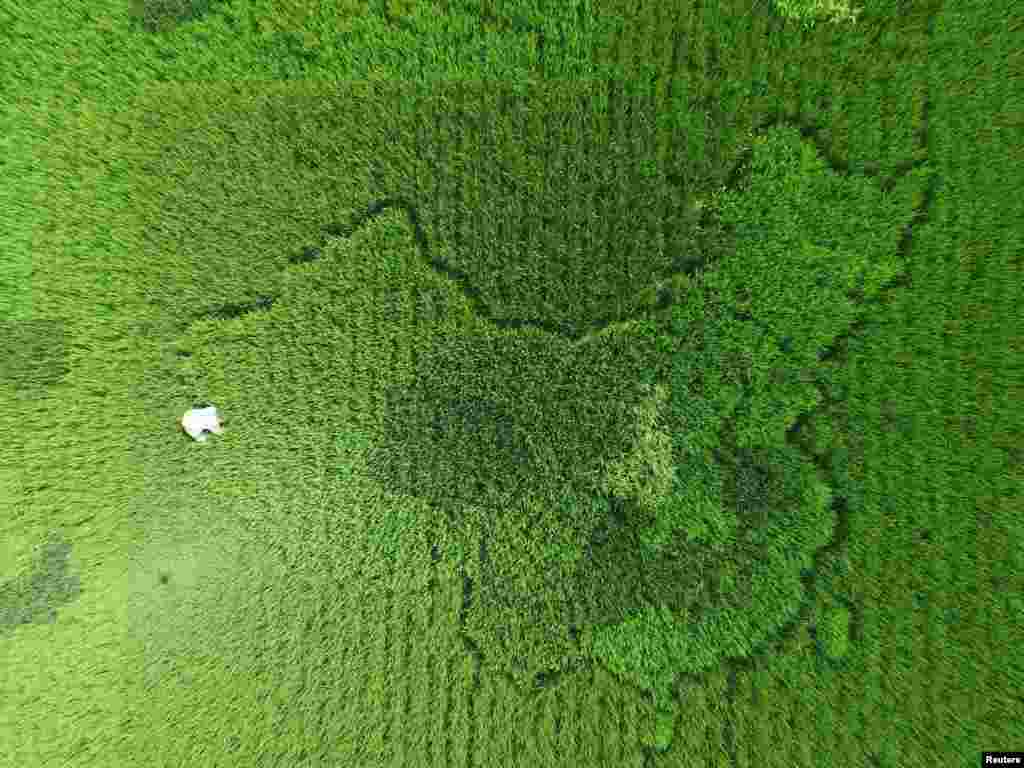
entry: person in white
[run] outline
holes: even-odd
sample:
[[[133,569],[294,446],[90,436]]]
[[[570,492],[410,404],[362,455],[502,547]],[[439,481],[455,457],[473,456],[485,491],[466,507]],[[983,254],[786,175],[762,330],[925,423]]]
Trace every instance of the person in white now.
[[[211,406],[206,408],[192,409],[185,413],[181,420],[182,427],[194,440],[202,442],[206,441],[208,432],[220,435],[223,431],[218,416],[216,407]]]

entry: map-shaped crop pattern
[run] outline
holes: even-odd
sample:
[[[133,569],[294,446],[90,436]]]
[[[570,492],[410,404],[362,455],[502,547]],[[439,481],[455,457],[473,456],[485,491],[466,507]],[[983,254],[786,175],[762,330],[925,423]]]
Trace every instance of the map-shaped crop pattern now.
[[[831,493],[812,460],[786,441],[786,430],[822,398],[808,374],[822,352],[856,322],[864,304],[902,272],[897,244],[912,220],[920,167],[883,189],[876,179],[833,172],[797,128],[779,125],[754,138],[749,166],[740,184],[704,199],[706,228],[721,231],[736,247],[693,272],[670,277],[672,303],[667,307],[652,294],[642,315],[570,337],[542,325],[492,320],[478,294],[463,302],[453,281],[423,288],[458,314],[417,350],[414,370],[384,385],[385,415],[365,465],[372,478],[390,493],[423,501],[423,525],[458,544],[443,556],[460,560],[466,583],[461,623],[465,640],[488,665],[525,682],[596,659],[629,681],[665,696],[676,674],[699,673],[726,658],[745,655],[791,618],[804,596],[800,577],[834,529]],[[411,200],[375,203],[364,223],[391,208],[404,208],[416,230],[425,210],[414,194]],[[368,268],[357,250],[344,248],[335,275]],[[275,320],[254,314],[232,321],[236,333]],[[398,285],[373,297],[379,314],[403,287]],[[441,271],[417,239],[425,265]],[[365,324],[348,316],[349,329]]]

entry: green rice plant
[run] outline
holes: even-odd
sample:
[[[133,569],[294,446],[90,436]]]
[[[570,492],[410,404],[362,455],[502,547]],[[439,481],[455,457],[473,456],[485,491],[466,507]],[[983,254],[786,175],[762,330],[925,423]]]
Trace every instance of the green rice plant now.
[[[660,752],[668,750],[672,743],[675,736],[676,726],[676,721],[679,715],[679,702],[671,701],[668,706],[656,710],[652,719],[641,731],[641,738],[645,744]]]
[[[826,612],[823,624],[819,632],[820,649],[827,659],[834,661],[840,660],[848,654],[849,646],[850,612],[845,606],[838,606]]]

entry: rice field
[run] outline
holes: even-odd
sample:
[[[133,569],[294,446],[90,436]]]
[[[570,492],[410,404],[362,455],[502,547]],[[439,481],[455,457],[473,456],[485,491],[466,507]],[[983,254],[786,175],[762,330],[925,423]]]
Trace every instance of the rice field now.
[[[1013,169],[1021,131],[1020,13],[1001,0],[960,8],[938,0],[651,2],[432,0],[113,0],[104,4],[46,1],[0,7],[0,458],[0,767],[221,766],[867,766],[966,765],[1021,744],[1021,518],[1021,197]],[[183,413],[214,405],[224,428],[200,443],[182,431]]]

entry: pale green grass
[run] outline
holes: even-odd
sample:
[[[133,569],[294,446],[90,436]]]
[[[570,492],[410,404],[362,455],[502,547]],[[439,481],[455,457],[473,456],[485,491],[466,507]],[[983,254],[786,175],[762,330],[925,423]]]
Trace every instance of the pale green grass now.
[[[396,612],[408,611],[411,622],[430,571],[429,552],[438,532],[418,523],[416,505],[368,480],[362,457],[373,425],[335,410],[309,392],[341,393],[361,400],[362,374],[384,366],[374,355],[388,329],[356,320],[357,294],[334,311],[367,331],[350,339],[357,358],[312,360],[302,353],[331,330],[313,319],[324,307],[325,295],[302,281],[270,311],[229,323],[199,326],[192,335],[194,383],[221,407],[227,422],[225,433],[201,445],[186,437],[175,424],[192,396],[162,359],[160,345],[141,345],[134,359],[113,370],[103,345],[78,359],[65,394],[51,398],[53,434],[23,435],[27,456],[43,456],[46,444],[74,424],[81,427],[74,452],[83,464],[53,481],[82,492],[56,515],[21,519],[14,549],[22,549],[56,523],[74,527],[76,545],[70,566],[84,585],[80,600],[61,608],[61,622],[20,627],[18,643],[6,643],[5,663],[18,670],[17,687],[5,686],[5,706],[16,704],[20,722],[74,721],[76,726],[53,734],[20,764],[31,765],[45,755],[70,754],[87,735],[119,732],[125,753],[80,756],[127,766],[144,754],[149,764],[164,765],[158,756],[191,754],[203,764],[216,764],[227,733],[239,738],[238,764],[259,764],[262,733],[276,733],[276,748],[321,752],[323,733],[302,733],[298,720],[278,720],[281,711],[265,702],[267,693],[312,704],[332,700],[344,708],[330,719],[338,731],[327,755],[343,764],[370,764],[373,735],[389,717],[366,685],[373,639],[382,629],[377,611],[389,593]],[[359,234],[306,273],[373,259],[377,250]],[[463,648],[453,627],[430,630],[435,654],[459,654]],[[239,356],[235,342],[245,335],[258,347]],[[419,261],[409,232],[403,249],[411,265]],[[90,380],[105,386],[103,398],[85,395]],[[45,650],[50,663],[39,667],[31,659]],[[439,280],[429,269],[419,269],[420,278]],[[332,638],[330,648],[309,638]],[[454,584],[454,571],[438,575]],[[226,708],[223,691],[233,692]]]
[[[831,23],[855,23],[862,10],[852,6],[850,0],[773,0],[776,7],[782,15],[788,18],[799,21],[807,28],[811,28],[820,21]]]

